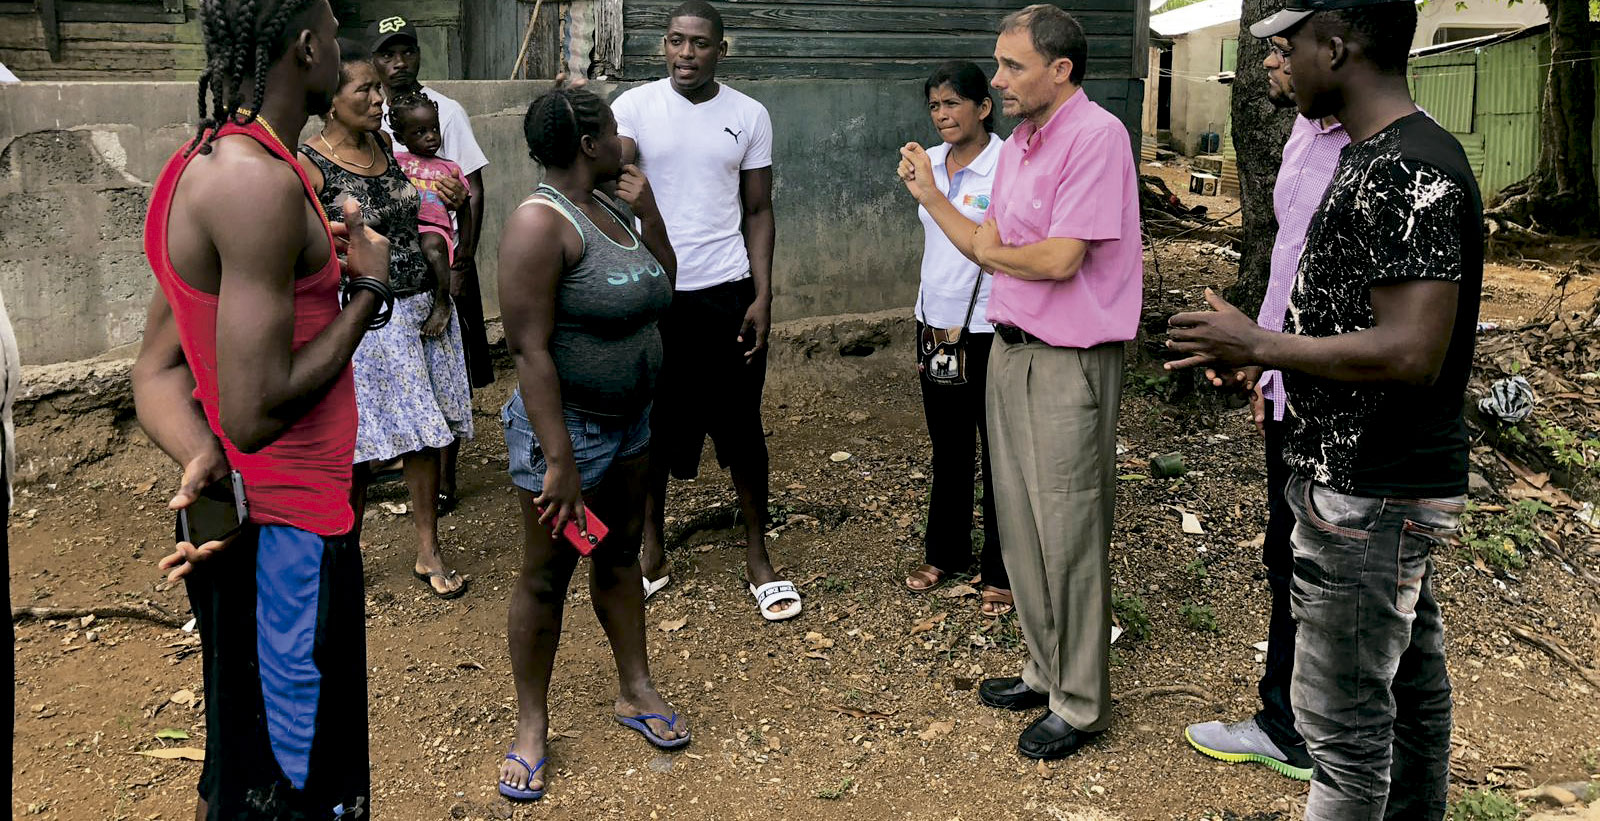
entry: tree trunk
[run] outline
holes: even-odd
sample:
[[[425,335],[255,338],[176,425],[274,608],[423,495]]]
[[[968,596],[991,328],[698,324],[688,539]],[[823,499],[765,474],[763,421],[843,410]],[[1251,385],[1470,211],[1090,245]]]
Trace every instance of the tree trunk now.
[[[1551,58],[1541,113],[1539,155],[1533,175],[1501,192],[1490,215],[1523,226],[1561,235],[1591,237],[1600,231],[1600,190],[1596,183],[1593,141],[1596,94],[1593,35],[1588,0],[1543,0],[1550,14]]]
[[[1270,274],[1271,253],[1276,240],[1277,226],[1272,200],[1283,147],[1293,121],[1292,111],[1278,108],[1269,100],[1266,71],[1262,64],[1267,52],[1265,43],[1249,35],[1249,25],[1280,9],[1283,0],[1244,0],[1240,24],[1237,67],[1231,95],[1232,139],[1237,161],[1241,189],[1242,225],[1241,258],[1237,282],[1225,293],[1228,301],[1254,317],[1265,294]]]

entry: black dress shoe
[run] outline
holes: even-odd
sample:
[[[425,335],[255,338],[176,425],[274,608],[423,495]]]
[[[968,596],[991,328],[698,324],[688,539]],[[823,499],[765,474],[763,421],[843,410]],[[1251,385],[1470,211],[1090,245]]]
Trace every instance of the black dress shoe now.
[[[1034,759],[1053,760],[1067,757],[1101,734],[1079,730],[1052,712],[1047,711],[1020,734],[1017,751],[1024,756]]]
[[[989,678],[981,682],[979,689],[980,702],[991,707],[1013,710],[1028,710],[1048,705],[1048,695],[1034,691],[1026,685],[1020,677]]]

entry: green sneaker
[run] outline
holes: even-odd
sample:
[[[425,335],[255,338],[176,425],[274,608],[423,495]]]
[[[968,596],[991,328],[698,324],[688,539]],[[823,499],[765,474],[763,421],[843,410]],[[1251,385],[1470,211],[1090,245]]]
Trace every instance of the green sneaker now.
[[[1312,763],[1304,748],[1292,748],[1286,752],[1272,741],[1253,718],[1229,725],[1214,721],[1191,725],[1185,729],[1185,737],[1189,744],[1206,756],[1229,763],[1253,762],[1263,764],[1288,778],[1308,782],[1312,776]]]

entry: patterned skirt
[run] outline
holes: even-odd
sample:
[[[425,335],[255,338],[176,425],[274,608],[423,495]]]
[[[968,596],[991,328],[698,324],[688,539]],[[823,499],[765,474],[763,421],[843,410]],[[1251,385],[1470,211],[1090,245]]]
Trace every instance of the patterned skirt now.
[[[425,293],[396,300],[391,321],[382,329],[368,332],[358,347],[353,362],[359,421],[354,462],[384,461],[425,448],[442,448],[457,439],[473,438],[472,406],[459,323],[453,307],[446,332],[441,337],[422,337],[421,328],[432,308],[432,296]]]

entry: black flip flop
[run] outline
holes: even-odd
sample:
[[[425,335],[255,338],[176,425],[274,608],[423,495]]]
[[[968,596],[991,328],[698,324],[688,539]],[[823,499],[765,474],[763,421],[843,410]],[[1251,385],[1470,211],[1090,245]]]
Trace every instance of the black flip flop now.
[[[423,582],[430,592],[437,597],[444,600],[452,600],[460,597],[465,594],[469,584],[468,580],[460,575],[458,571],[453,569],[446,572],[419,572],[414,569],[413,573],[414,577]],[[441,592],[431,582],[435,578],[448,580],[452,577],[461,577],[462,584],[452,592]]]

